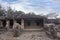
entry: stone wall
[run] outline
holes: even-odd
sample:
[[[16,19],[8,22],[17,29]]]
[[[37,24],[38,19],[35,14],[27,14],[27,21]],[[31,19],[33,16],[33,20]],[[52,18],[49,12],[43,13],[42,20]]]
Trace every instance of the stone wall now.
[[[0,27],[3,27],[2,22],[0,19]]]

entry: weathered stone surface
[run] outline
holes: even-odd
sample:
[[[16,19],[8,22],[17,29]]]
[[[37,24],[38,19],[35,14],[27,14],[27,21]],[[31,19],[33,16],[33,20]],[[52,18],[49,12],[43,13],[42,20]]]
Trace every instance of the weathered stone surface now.
[[[21,25],[18,23],[14,23],[13,28],[14,29],[19,29],[20,30],[21,29]]]
[[[54,38],[57,37],[57,32],[55,28],[55,24],[46,24],[45,31],[46,29],[46,32],[49,36]]]
[[[60,32],[57,32],[57,37],[59,37],[60,39]]]
[[[48,24],[44,24],[45,29],[46,27],[50,27],[51,25],[55,26],[55,24],[54,23],[50,23]]]
[[[21,19],[21,28],[24,29],[24,19]]]
[[[45,32],[25,32],[21,34],[21,36],[18,37],[11,37],[11,36],[7,36],[6,32],[5,34],[0,35],[0,40],[4,39],[3,40],[53,40],[53,39],[51,39],[45,34]],[[8,32],[9,33],[9,32]],[[54,40],[55,40],[55,39]]]
[[[6,27],[8,30],[10,26],[9,21],[6,21]]]
[[[13,28],[13,35],[14,37],[18,37],[20,34],[18,33],[21,33],[22,28],[21,30],[21,25],[17,23],[14,23]]]

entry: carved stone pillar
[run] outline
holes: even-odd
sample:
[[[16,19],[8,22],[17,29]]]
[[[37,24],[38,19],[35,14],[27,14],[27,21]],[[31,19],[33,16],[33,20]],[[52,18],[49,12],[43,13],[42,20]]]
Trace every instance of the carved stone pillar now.
[[[21,28],[24,29],[24,19],[21,19]]]
[[[10,21],[8,19],[6,22],[6,28],[8,28],[9,30],[10,25]]]
[[[16,26],[15,23],[16,25],[16,20],[14,20],[13,26],[13,30]]]

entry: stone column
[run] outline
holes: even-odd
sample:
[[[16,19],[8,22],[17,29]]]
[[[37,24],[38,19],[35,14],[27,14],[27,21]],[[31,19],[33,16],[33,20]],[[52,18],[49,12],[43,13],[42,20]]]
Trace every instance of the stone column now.
[[[13,30],[16,26],[16,20],[12,20],[14,21],[13,26]]]
[[[8,19],[6,22],[6,28],[9,29],[10,25],[10,21]]]
[[[2,21],[0,19],[0,27],[3,27]]]
[[[21,19],[21,28],[24,29],[24,19]]]

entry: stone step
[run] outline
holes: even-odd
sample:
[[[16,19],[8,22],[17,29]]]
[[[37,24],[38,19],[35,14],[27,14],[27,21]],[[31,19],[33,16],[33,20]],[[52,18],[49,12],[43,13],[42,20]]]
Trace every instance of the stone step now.
[[[29,32],[27,31],[31,32],[29,31],[33,32],[35,31],[38,32],[43,31],[43,29],[25,29],[23,30]]]

